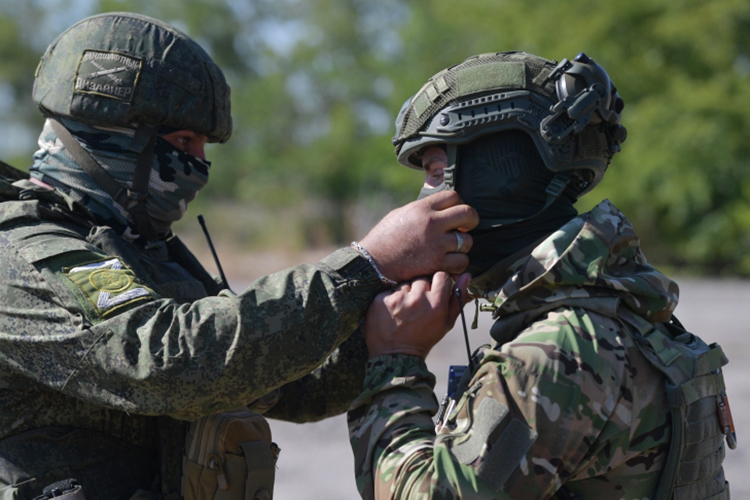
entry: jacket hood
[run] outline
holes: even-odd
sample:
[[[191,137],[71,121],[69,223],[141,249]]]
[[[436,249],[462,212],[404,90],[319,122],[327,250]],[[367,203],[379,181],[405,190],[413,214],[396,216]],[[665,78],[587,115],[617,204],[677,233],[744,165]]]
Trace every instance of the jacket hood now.
[[[627,218],[609,201],[605,200],[592,210],[573,219],[529,250],[522,251],[505,259],[480,276],[472,280],[471,291],[494,303],[494,318],[498,319],[513,315],[533,319],[535,310],[541,313],[566,304],[592,309],[614,310],[621,301],[640,316],[651,322],[669,321],[678,301],[679,291],[677,284],[650,265],[641,251],[639,239]]]

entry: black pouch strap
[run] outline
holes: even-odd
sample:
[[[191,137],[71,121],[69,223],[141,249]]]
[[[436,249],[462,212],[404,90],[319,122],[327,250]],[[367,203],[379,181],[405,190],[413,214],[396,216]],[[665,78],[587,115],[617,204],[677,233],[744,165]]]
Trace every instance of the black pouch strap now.
[[[189,423],[173,419],[167,416],[158,416],[159,437],[159,461],[161,481],[161,492],[164,498],[180,491],[182,479],[182,458],[184,454],[185,438],[187,434]]]

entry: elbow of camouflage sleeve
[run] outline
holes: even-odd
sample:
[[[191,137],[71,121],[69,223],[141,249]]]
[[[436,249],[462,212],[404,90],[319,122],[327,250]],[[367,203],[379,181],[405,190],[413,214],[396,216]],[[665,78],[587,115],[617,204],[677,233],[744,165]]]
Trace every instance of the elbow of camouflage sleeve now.
[[[411,460],[414,451],[432,447],[434,440],[434,423],[431,417],[436,413],[438,406],[433,390],[436,378],[428,370],[423,359],[416,356],[398,354],[378,356],[368,361],[363,394],[351,405],[348,415],[350,442],[354,452],[358,487],[363,498],[376,498],[375,478],[380,477],[378,470],[384,463],[393,464],[395,460],[400,463]],[[420,459],[425,457],[419,453]]]

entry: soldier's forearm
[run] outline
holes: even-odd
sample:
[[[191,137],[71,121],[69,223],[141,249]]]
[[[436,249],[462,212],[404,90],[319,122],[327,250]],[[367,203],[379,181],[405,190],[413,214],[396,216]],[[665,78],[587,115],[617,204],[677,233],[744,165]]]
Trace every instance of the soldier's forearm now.
[[[437,410],[437,403],[433,394],[434,376],[427,370],[424,360],[415,356],[399,355],[386,355],[371,359],[368,363],[364,391],[352,405],[348,414],[350,440],[354,453],[358,489],[364,499],[399,498],[409,498],[391,495],[401,491],[405,477],[393,472],[401,470],[403,463],[417,461],[429,466],[434,438],[434,424],[431,417]]]
[[[354,451],[358,490],[365,500],[414,500],[426,498],[509,499],[504,493],[490,490],[486,482],[478,477],[475,470],[458,460],[435,433],[435,426],[432,418],[438,407],[433,391],[435,379],[422,360],[413,356],[389,355],[375,358],[369,362],[363,394],[353,403],[349,413],[350,441]]]
[[[301,377],[315,368],[356,328],[371,299],[381,288],[380,281],[364,259],[351,249],[344,249],[333,254],[316,265],[303,265],[263,278],[238,296],[229,292],[183,304],[167,299],[154,298],[85,328],[69,325],[66,336],[48,336],[36,340],[35,350],[48,349],[54,362],[44,372],[34,375],[40,383],[100,406],[141,414],[164,414],[188,420],[247,404],[280,386]],[[66,309],[56,308],[63,320],[80,306],[69,287],[57,286]],[[5,356],[23,358],[25,337],[19,337]],[[49,280],[60,280],[57,275],[50,273]]]
[[[282,397],[265,415],[270,418],[302,423],[321,420],[345,412],[356,397],[361,393],[368,353],[361,329],[360,328],[345,341],[318,367],[311,373],[280,388]]]

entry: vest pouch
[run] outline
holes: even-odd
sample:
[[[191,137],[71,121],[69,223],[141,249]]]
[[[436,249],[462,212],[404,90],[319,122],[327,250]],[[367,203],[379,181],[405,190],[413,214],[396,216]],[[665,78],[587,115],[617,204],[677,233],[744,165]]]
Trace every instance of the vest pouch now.
[[[273,496],[273,485],[275,473],[275,466],[279,449],[271,440],[270,426],[262,415],[246,409],[241,409],[205,417],[192,423],[186,439],[186,453],[183,459],[183,471],[182,494],[185,500],[271,500]]]

